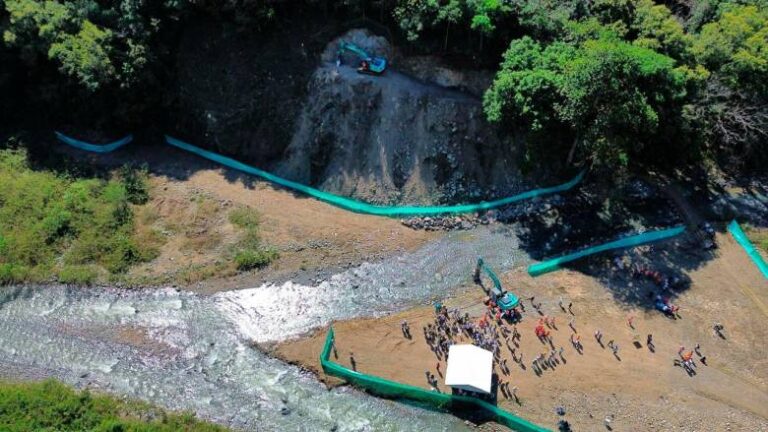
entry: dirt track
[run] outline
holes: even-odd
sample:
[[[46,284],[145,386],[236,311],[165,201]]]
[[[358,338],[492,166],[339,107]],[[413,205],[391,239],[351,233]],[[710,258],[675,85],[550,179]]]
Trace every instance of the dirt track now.
[[[500,405],[548,428],[556,428],[555,406],[563,405],[567,411],[566,418],[576,430],[604,430],[604,417],[614,415],[613,431],[669,430],[768,431],[768,359],[764,342],[768,337],[768,309],[768,284],[731,237],[719,236],[719,256],[691,274],[692,287],[675,300],[682,307],[680,320],[670,320],[654,310],[631,308],[617,302],[597,280],[578,273],[563,271],[533,279],[521,272],[503,275],[503,282],[523,298],[534,296],[545,314],[556,317],[558,330],[552,332],[556,348],[565,347],[565,363],[539,377],[533,373],[530,363],[537,354],[549,351],[532,333],[538,317],[526,299],[528,310],[518,328],[522,335],[521,347],[526,371],[514,363],[506,349],[501,349],[511,368],[510,385],[519,387],[521,406],[499,396]],[[360,371],[428,388],[424,375],[426,369],[436,374],[436,358],[424,341],[422,326],[433,320],[432,308],[428,306],[382,318],[335,323],[339,362],[349,366],[349,355],[353,353]],[[279,345],[274,351],[280,357],[318,371],[318,357],[326,332],[320,331],[312,337]],[[697,374],[692,377],[672,364],[681,345],[691,350],[698,342],[708,361],[706,366],[698,363]],[[458,307],[474,316],[484,313],[483,295],[479,288],[469,288],[466,293],[446,302],[449,308]],[[569,314],[561,312],[556,302],[561,296],[566,303],[572,300],[576,329],[582,336],[585,352],[580,356],[570,345]],[[603,341],[615,340],[620,346],[618,361],[607,348],[601,348],[592,336],[598,327],[604,334]],[[410,341],[401,336],[400,325],[401,320],[408,320],[415,338]],[[716,320],[725,325],[726,340],[716,337],[711,328]],[[650,352],[644,343],[648,332],[654,335],[655,353]],[[635,315],[634,331],[626,324],[629,315]],[[338,384],[332,377],[328,382]]]

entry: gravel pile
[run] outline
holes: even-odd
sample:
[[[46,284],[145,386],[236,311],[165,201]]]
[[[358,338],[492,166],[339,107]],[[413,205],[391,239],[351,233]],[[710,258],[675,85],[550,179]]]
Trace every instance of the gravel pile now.
[[[416,230],[437,231],[448,231],[469,230],[479,225],[487,225],[495,222],[510,223],[517,221],[534,214],[544,214],[563,202],[563,198],[559,195],[554,195],[546,199],[534,199],[527,202],[478,213],[454,216],[416,217],[408,218],[401,221],[403,225]]]

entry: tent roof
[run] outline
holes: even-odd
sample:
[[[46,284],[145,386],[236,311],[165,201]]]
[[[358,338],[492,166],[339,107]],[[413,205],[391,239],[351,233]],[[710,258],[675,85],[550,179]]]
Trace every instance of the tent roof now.
[[[478,392],[490,393],[492,384],[493,355],[491,352],[473,345],[463,345],[450,345],[445,380],[445,385],[466,390]]]

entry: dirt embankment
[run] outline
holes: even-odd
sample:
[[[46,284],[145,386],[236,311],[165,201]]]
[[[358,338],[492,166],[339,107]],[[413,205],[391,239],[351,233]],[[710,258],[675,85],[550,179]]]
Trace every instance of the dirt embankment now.
[[[502,339],[502,357],[507,359],[511,374],[506,376],[496,368],[502,379],[519,388],[520,405],[498,393],[500,406],[548,428],[556,429],[556,406],[565,406],[566,417],[575,430],[604,430],[604,418],[613,415],[612,430],[621,431],[713,430],[724,431],[768,431],[768,366],[764,341],[768,336],[768,328],[764,324],[768,316],[768,284],[741,249],[729,236],[718,237],[721,247],[716,258],[689,274],[693,285],[674,300],[682,307],[680,319],[672,320],[651,309],[629,306],[615,299],[603,283],[629,284],[626,289],[650,289],[644,281],[622,279],[605,282],[574,272],[563,271],[532,279],[522,271],[503,275],[503,283],[522,298],[534,297],[544,314],[555,317],[557,329],[551,330],[555,349],[564,348],[564,360],[538,377],[531,368],[531,362],[539,353],[549,353],[551,348],[535,339],[534,328],[539,316],[526,299],[527,312],[517,328],[522,335],[517,355],[522,353],[525,370],[514,362]],[[338,362],[350,367],[350,356],[354,354],[357,370],[429,389],[424,371],[438,376],[440,390],[447,390],[436,368],[438,360],[425,342],[422,327],[434,321],[433,307],[425,306],[382,318],[354,320],[334,324]],[[319,354],[327,333],[323,330],[306,338],[285,343],[274,348],[277,356],[315,371],[330,384],[339,384],[340,380],[322,375],[319,366]],[[473,286],[464,294],[443,303],[449,308],[457,308],[475,318],[484,313],[483,292]],[[708,360],[705,366],[699,359],[696,376],[689,376],[673,362],[681,345],[691,351],[697,343]],[[582,356],[571,346],[569,322],[571,318],[585,348]],[[603,344],[613,339],[620,347],[617,359],[608,347],[601,347],[592,336],[598,328],[603,331]],[[403,337],[399,326],[402,320],[408,320],[414,337],[410,340]],[[725,325],[726,340],[717,337],[711,329],[714,321]],[[558,308],[558,300],[573,304],[573,315]],[[650,351],[646,345],[647,334],[653,334],[655,351]],[[632,315],[634,330],[626,322]],[[446,365],[444,361],[438,361],[444,374]]]
[[[159,285],[178,284],[188,289],[205,293],[256,286],[267,281],[275,283],[290,279],[300,283],[314,283],[346,268],[415,249],[438,237],[439,233],[412,230],[402,225],[400,220],[352,213],[259,181],[233,170],[226,169],[167,146],[145,151],[145,147],[135,146],[111,154],[95,155],[61,147],[60,151],[72,156],[109,167],[115,167],[128,163],[148,165],[151,185],[150,202],[136,209],[136,228],[143,235],[161,239],[160,255],[151,262],[132,268],[125,279],[132,285]],[[240,273],[235,271],[231,256],[244,232],[229,221],[229,212],[242,206],[255,210],[259,217],[259,236],[264,246],[278,250],[280,257],[264,269]]]
[[[402,59],[383,38],[355,29],[335,39],[318,29],[316,23],[305,23],[265,39],[251,32],[216,24],[198,24],[189,28],[181,39],[177,68],[178,86],[173,93],[180,112],[174,113],[176,133],[194,143],[273,170],[290,179],[320,187],[324,190],[377,202],[421,203],[494,197],[522,188],[513,146],[499,139],[495,128],[485,122],[480,95],[489,81],[488,72],[453,71],[431,58]],[[345,55],[341,68],[334,67],[339,40],[353,41],[374,55],[386,55],[392,63],[382,76],[360,75],[355,70],[359,61],[355,55]],[[400,73],[398,58],[406,69],[431,82],[419,80]]]

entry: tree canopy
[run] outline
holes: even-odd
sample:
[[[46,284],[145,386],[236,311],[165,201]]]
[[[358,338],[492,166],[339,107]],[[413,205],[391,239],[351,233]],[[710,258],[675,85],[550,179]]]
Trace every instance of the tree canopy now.
[[[768,32],[766,25],[766,9],[754,4],[718,2],[709,22],[700,26],[700,31],[687,31],[684,20],[676,16],[665,6],[649,0],[602,0],[594,2],[591,16],[567,20],[556,38],[534,38],[526,36],[512,40],[492,86],[485,95],[484,105],[489,120],[526,133],[529,149],[544,153],[563,152],[565,141],[573,141],[590,160],[616,167],[627,166],[633,158],[648,162],[662,154],[700,157],[702,148],[764,156],[768,149],[760,140],[768,137],[768,113],[766,91],[768,72]]]
[[[63,1],[51,0],[3,0],[7,18],[2,29],[4,44],[19,49],[24,60],[30,64],[36,64],[41,56],[53,62],[65,76],[74,80],[87,89],[94,91],[106,85],[116,84],[127,88],[145,78],[146,67],[152,58],[152,36],[156,33],[163,18],[170,19],[172,12],[176,10],[172,2],[163,3],[158,9],[152,9],[145,1],[125,0],[110,2],[100,2],[93,0]]]
[[[644,140],[653,138],[661,123],[665,121],[663,114],[676,104],[685,94],[686,74],[675,67],[675,61],[671,58],[647,48],[630,44],[615,37],[608,36],[576,43],[556,42],[544,46],[528,37],[514,41],[504,56],[504,61],[494,83],[485,96],[485,109],[490,120],[528,129],[540,135],[547,130],[568,128],[575,141],[583,142],[592,157],[601,161],[626,165],[630,154],[640,152]]]
[[[527,152],[567,159],[574,155],[600,163],[628,167],[635,161],[647,163],[671,155],[695,158],[717,155],[738,155],[742,161],[768,160],[768,16],[768,0],[697,0],[686,2],[664,2],[649,0],[348,0],[330,3],[339,21],[376,11],[396,42],[413,51],[428,54],[459,54],[485,67],[496,67],[494,80],[483,101],[488,120],[502,125],[504,132],[527,143]],[[242,28],[268,33],[301,12],[310,18],[315,11],[329,11],[328,0],[247,0],[243,1],[123,0],[0,0],[0,58],[22,63],[31,71],[56,70],[60,80],[91,94],[118,92],[118,99],[130,101],[135,89],[144,87],[145,94],[160,94],[172,77],[163,75],[162,61],[173,55],[172,30],[191,16],[228,20]],[[8,71],[0,68],[0,85],[10,82]],[[129,102],[142,109],[140,97]]]

